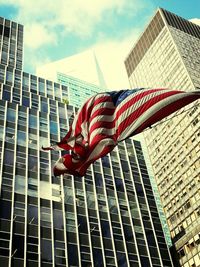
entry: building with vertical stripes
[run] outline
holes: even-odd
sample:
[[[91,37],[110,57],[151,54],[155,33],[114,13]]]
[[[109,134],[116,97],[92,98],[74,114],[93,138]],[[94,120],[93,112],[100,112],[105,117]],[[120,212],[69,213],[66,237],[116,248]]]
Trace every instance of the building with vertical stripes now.
[[[150,157],[165,213],[170,230],[172,239],[178,255],[181,266],[186,267],[195,267],[200,266],[200,174],[200,121],[199,116],[200,106],[198,101],[181,110],[153,128],[149,131],[145,132],[145,137]],[[163,9],[159,9],[151,20],[127,57],[125,63],[130,83],[132,87],[159,87],[183,90],[187,91],[194,90],[200,90],[200,26]]]
[[[52,173],[52,167],[57,160],[61,152],[53,151],[49,152],[41,150],[41,147],[60,140],[66,133],[77,110],[76,107],[63,103],[63,99],[68,98],[68,87],[52,81],[24,72],[22,68],[23,26],[14,22],[0,18],[1,55],[0,60],[0,267],[7,267],[92,267],[115,267],[169,267],[173,266],[167,245],[164,236],[149,177],[147,167],[140,142],[132,139],[127,140],[119,144],[110,154],[94,163],[89,169],[85,177],[81,178],[68,175],[61,177],[54,177]]]

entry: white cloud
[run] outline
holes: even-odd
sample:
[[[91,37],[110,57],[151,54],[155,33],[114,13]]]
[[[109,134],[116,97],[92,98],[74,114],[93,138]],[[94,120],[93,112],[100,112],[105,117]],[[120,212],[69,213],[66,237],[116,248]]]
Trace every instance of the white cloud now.
[[[47,32],[54,33],[54,37],[58,38],[61,33],[61,28],[65,33],[71,33],[76,34],[79,36],[87,36],[93,34],[95,27],[98,23],[105,22],[105,13],[107,17],[119,14],[123,14],[127,16],[131,14],[132,16],[142,8],[144,8],[143,1],[135,0],[93,0],[91,4],[91,0],[58,0],[54,1],[44,0],[6,0],[0,0],[0,4],[11,5],[17,8],[18,13],[15,19],[19,22],[25,25],[27,29],[36,27],[35,25],[40,24],[43,32],[45,33],[45,37]],[[112,21],[106,18],[106,23],[112,23]],[[41,46],[43,40],[40,40],[39,45]],[[46,44],[46,37],[44,39],[44,44]],[[61,27],[58,32],[58,26],[62,26]]]
[[[57,39],[54,33],[55,32],[49,32],[47,28],[41,24],[37,23],[33,24],[29,24],[29,25],[25,27],[24,36],[24,42],[25,46],[29,47],[33,49],[36,49],[44,45],[51,44],[55,44]]]
[[[198,18],[193,18],[188,21],[190,21],[200,26],[200,19]]]
[[[34,51],[34,53],[32,53],[32,51],[29,47],[25,52],[26,56],[25,54],[27,60],[26,61],[26,69],[23,71],[27,71],[27,68],[33,70],[30,72],[34,74],[34,70],[38,68],[36,67],[42,66],[50,62],[51,61],[50,57],[47,56],[42,53],[38,50]]]

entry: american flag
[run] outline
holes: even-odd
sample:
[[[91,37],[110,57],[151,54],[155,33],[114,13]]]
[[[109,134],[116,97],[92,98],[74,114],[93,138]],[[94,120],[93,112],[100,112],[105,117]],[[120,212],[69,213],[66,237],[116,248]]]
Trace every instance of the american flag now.
[[[57,144],[42,149],[47,150],[70,150],[72,154],[67,154],[58,159],[54,167],[54,175],[60,175],[66,173],[79,176],[84,176],[91,163],[111,152],[118,142],[141,132],[148,127],[188,104],[200,98],[200,91],[188,92],[165,89],[146,89],[142,88],[140,89],[116,91],[97,94],[89,99],[80,109],[74,119],[67,135]]]

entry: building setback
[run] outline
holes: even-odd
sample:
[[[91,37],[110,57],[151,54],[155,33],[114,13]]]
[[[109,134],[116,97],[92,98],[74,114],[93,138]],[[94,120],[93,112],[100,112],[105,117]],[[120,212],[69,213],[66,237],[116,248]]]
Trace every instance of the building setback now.
[[[41,150],[42,145],[47,145],[52,141],[59,141],[61,136],[65,135],[77,108],[63,103],[63,99],[68,98],[68,87],[22,71],[23,26],[14,22],[0,18],[1,55],[0,72],[0,213],[0,267],[31,267],[92,266],[169,267],[173,266],[165,240],[140,142],[131,139],[121,143],[107,156],[97,161],[89,168],[86,176],[82,178],[66,175],[62,177],[53,177],[51,168],[59,156],[57,151],[47,152]]]
[[[187,112],[179,111],[176,116],[173,115],[163,123],[159,123],[151,130],[145,132],[145,138],[154,172],[168,224],[170,229],[172,240],[175,245],[181,266],[185,267],[196,266],[200,266],[200,208],[199,210],[200,202],[200,126],[199,113],[200,109],[199,102],[197,102],[184,109],[189,109]],[[156,13],[125,60],[125,64],[131,87],[160,87],[183,90],[187,91],[192,90],[200,90],[200,27],[185,19],[163,9],[159,9]]]

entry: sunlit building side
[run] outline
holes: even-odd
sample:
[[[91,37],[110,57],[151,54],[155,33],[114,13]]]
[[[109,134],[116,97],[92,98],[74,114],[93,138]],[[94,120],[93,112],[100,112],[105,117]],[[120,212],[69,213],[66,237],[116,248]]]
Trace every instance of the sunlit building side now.
[[[196,266],[200,266],[200,198],[200,122],[199,115],[200,107],[199,102],[196,102],[177,113],[151,129],[144,134],[154,172],[171,235],[174,244],[178,255],[181,266],[185,267]],[[159,87],[189,91],[192,90],[200,90],[200,26],[196,25],[189,21],[163,9],[159,9],[153,17],[148,25],[127,57],[125,63],[131,87]]]

